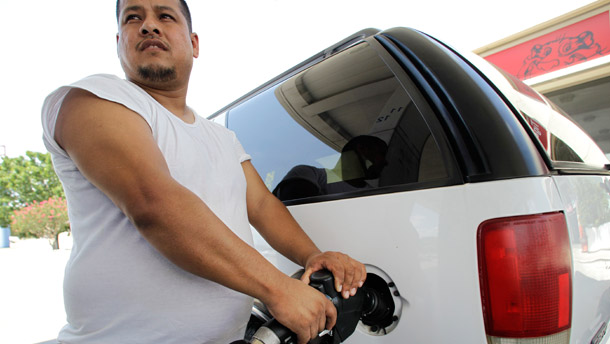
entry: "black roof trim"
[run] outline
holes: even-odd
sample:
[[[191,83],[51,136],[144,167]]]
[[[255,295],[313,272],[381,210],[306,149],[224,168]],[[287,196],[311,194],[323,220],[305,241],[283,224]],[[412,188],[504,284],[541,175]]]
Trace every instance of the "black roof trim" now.
[[[473,182],[532,176],[548,175],[549,169],[514,111],[490,84],[466,59],[441,42],[416,30],[404,28],[395,28],[381,32],[378,36],[385,37],[400,49],[425,80],[419,84],[427,84],[429,89],[421,89],[426,92],[431,88],[442,104],[435,103],[431,104],[437,108],[439,121],[444,122],[443,127],[455,129],[447,132],[448,136],[457,136],[452,139],[465,144],[455,146],[457,157],[465,168],[464,173],[465,182]]]
[[[488,172],[488,168],[483,160],[475,158],[481,156],[480,152],[477,152],[477,145],[472,141],[473,136],[468,131],[468,129],[457,112],[450,99],[445,96],[447,92],[443,90],[441,85],[437,81],[432,73],[426,66],[406,45],[390,36],[383,33],[376,38],[389,52],[406,71],[413,80],[422,89],[422,93],[429,103],[433,104],[438,116],[444,119],[439,122],[443,125],[445,131],[449,133],[448,138],[451,142],[452,147],[458,147],[461,154],[458,160],[461,169],[464,175],[468,175],[483,174]]]

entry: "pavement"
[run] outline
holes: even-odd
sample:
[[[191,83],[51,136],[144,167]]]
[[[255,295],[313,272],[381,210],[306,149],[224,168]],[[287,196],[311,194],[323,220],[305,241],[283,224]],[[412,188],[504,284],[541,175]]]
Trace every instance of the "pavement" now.
[[[20,240],[15,237],[11,237],[10,248],[0,248],[0,343],[13,344],[35,344],[47,342],[56,338],[59,331],[66,322],[63,301],[62,286],[65,265],[70,255],[70,243],[62,237],[59,250],[52,250],[47,239],[34,239]]]

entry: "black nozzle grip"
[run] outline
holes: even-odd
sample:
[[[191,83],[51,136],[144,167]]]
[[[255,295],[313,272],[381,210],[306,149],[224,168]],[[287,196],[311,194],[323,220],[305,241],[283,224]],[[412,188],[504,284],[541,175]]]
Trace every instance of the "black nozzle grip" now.
[[[364,303],[365,293],[359,291],[353,296],[348,299],[343,299],[340,294],[336,291],[334,284],[334,278],[331,272],[327,270],[314,271],[310,276],[310,281],[309,285],[329,298],[337,310],[337,321],[333,331],[333,335],[328,335],[312,339],[309,344],[328,343],[341,343],[353,333],[359,320]],[[297,339],[296,335],[273,318],[258,329],[253,338],[264,344],[297,344]],[[294,278],[300,278],[305,270],[301,270],[292,276]]]
[[[330,271],[323,269],[325,270],[314,271],[310,276],[310,281],[309,285],[327,296],[335,305],[334,299],[339,296],[335,289],[334,284],[334,277]]]

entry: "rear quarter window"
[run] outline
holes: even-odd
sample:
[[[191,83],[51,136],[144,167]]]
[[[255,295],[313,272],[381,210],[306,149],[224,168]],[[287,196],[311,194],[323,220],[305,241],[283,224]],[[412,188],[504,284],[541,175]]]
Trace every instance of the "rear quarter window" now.
[[[425,117],[401,83],[369,44],[363,42],[317,64],[266,90],[227,112],[227,126],[236,133],[244,148],[252,157],[252,162],[268,188],[282,201],[300,201],[335,199],[395,191],[397,186],[407,186],[411,189],[446,183],[450,176],[450,165],[442,158],[441,147],[427,124]]]

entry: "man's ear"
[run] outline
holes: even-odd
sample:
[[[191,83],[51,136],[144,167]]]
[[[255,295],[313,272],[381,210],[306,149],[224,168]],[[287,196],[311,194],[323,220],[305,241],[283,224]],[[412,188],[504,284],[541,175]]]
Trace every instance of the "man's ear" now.
[[[192,33],[190,34],[193,50],[193,57],[196,58],[199,56],[199,38],[197,34],[198,33]]]
[[[119,42],[120,36],[119,38],[119,33],[117,33],[116,36],[116,46],[117,56],[119,56]]]

